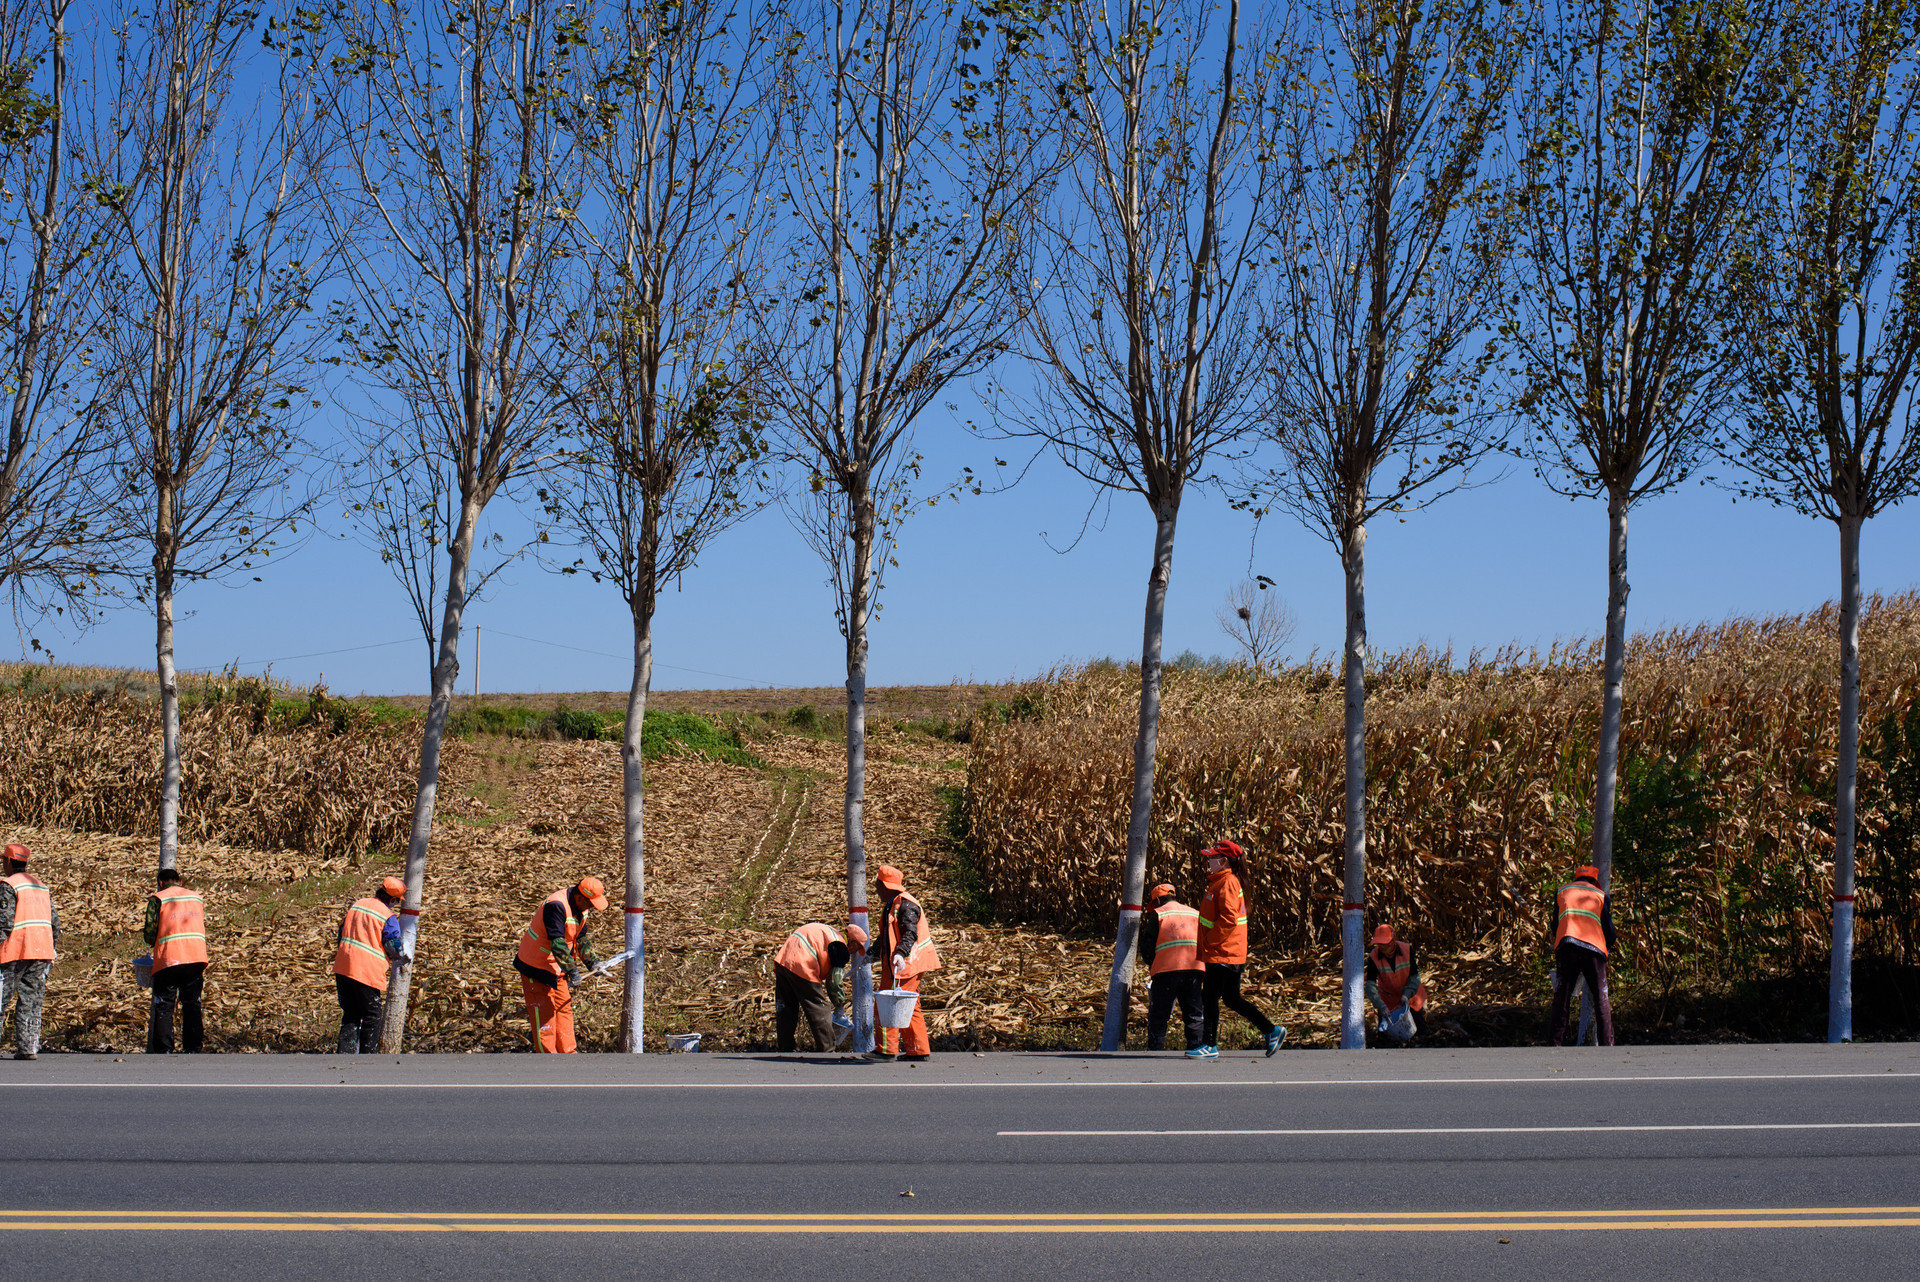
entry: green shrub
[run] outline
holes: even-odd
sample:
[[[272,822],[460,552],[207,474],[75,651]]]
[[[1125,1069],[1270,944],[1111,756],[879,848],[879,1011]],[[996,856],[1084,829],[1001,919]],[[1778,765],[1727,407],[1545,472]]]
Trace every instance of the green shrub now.
[[[787,724],[796,729],[809,732],[818,730],[820,726],[820,719],[813,705],[809,704],[793,708],[786,716]]]
[[[746,748],[737,730],[721,728],[705,718],[689,713],[648,711],[642,727],[642,753],[644,758],[655,759],[670,755],[694,755],[729,764],[758,767],[766,763]]]

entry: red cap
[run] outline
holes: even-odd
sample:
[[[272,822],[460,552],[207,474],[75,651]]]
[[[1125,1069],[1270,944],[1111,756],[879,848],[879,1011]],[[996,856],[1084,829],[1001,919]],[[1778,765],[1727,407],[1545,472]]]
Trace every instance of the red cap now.
[[[406,890],[404,881],[396,877],[387,876],[381,884],[381,889],[388,895],[396,900],[404,898]]]
[[[1202,852],[1203,857],[1244,858],[1244,849],[1232,840],[1223,840]]]
[[[4,857],[9,860],[24,863],[31,859],[31,851],[27,846],[17,843],[8,843],[4,849]]]
[[[880,886],[897,890],[904,890],[904,876],[898,868],[888,864],[881,864],[877,870],[877,878]]]
[[[1394,933],[1390,925],[1382,924],[1373,932],[1372,939],[1373,945],[1378,946],[1394,943]]]
[[[609,902],[604,884],[599,878],[589,876],[581,880],[575,888],[577,892],[595,910],[606,910]]]
[[[1149,904],[1163,896],[1170,898],[1176,896],[1176,889],[1172,884],[1163,882],[1154,886],[1147,896]]]
[[[851,943],[863,950],[868,946],[868,936],[864,929],[858,926],[849,926],[847,930],[847,937]]]
[[[1575,868],[1574,873],[1575,880],[1588,880],[1598,884],[1600,880],[1600,876],[1597,867],[1590,865],[1582,865]]]

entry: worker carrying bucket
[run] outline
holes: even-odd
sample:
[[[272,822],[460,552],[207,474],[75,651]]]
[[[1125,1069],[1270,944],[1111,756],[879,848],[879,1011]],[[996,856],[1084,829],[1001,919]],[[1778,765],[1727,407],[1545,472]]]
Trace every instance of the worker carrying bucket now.
[[[1365,967],[1365,993],[1375,1013],[1381,1038],[1403,1045],[1426,1030],[1425,1016],[1426,990],[1415,951],[1408,942],[1396,939],[1392,926],[1381,924],[1374,932]]]
[[[877,872],[881,901],[874,942],[881,968],[881,984],[875,994],[877,1049],[866,1057],[873,1062],[898,1060],[923,1061],[930,1058],[931,1047],[918,998],[922,976],[941,967],[924,910],[917,900],[905,891],[903,873],[892,865],[881,865]]]
[[[834,1018],[847,1006],[846,987],[850,964],[867,965],[867,935],[858,927],[850,927],[845,937],[828,924],[811,921],[791,932],[775,956],[774,977],[777,1048],[783,1052],[797,1051],[797,1023],[804,1012],[816,1051],[832,1051],[843,1035]]]
[[[554,892],[538,907],[520,940],[513,967],[521,974],[524,998],[531,1026],[532,1047],[536,1052],[572,1053],[576,1051],[572,1005],[573,989],[578,986],[582,973],[597,968],[601,964],[586,933],[588,911],[604,911],[609,902],[603,881],[590,875],[571,887]]]

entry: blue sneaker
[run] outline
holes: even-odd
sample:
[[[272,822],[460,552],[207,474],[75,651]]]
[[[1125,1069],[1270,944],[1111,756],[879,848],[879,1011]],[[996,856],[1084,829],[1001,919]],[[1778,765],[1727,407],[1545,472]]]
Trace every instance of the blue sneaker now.
[[[1271,1057],[1283,1046],[1288,1031],[1284,1025],[1275,1025],[1265,1038],[1265,1053],[1267,1057]]]
[[[1186,1058],[1196,1060],[1217,1060],[1220,1056],[1216,1045],[1202,1045],[1190,1048],[1185,1053]]]

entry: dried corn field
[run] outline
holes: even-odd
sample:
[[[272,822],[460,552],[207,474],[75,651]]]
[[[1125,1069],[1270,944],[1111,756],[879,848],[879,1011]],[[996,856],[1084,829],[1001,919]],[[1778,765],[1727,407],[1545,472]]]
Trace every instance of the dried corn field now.
[[[1369,677],[1369,917],[1405,924],[1428,953],[1520,966],[1542,954],[1553,889],[1583,857],[1599,711],[1599,646],[1458,664],[1422,650],[1387,658]],[[1662,928],[1698,956],[1798,967],[1825,964],[1838,696],[1836,621],[1832,611],[1637,637],[1627,667],[1623,757],[1695,763],[1703,779],[1710,821],[1673,875],[1683,894]],[[1275,675],[1170,671],[1162,711],[1148,879],[1203,886],[1197,850],[1226,835],[1250,847],[1253,943],[1288,957],[1331,955],[1338,941],[1343,837],[1342,696],[1336,669],[1328,663]],[[975,866],[1002,916],[1068,931],[1111,929],[1126,841],[1138,673],[1103,665],[1059,673],[1023,692],[1040,717],[982,727],[973,744],[968,795]],[[1868,740],[1881,717],[1908,710],[1920,685],[1920,597],[1872,601],[1865,620],[1862,713]],[[1863,833],[1892,821],[1874,762],[1862,759]],[[1863,922],[1911,921],[1920,903],[1865,902]],[[1865,883],[1874,882],[1871,850],[1862,850]]]

